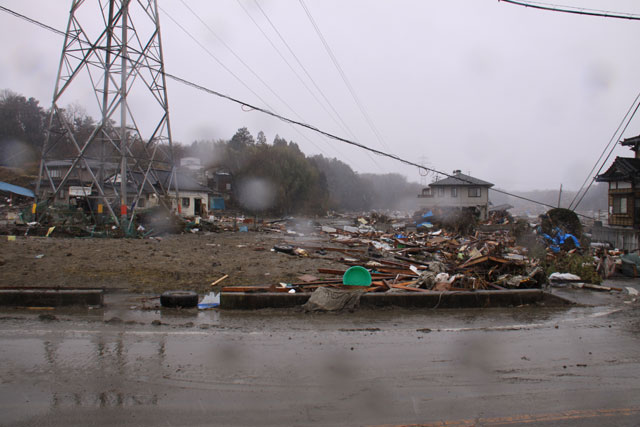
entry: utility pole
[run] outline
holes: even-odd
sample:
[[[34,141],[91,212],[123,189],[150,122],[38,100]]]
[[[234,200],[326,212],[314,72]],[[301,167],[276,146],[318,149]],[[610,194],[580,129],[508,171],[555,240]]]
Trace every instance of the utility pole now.
[[[562,207],[561,206],[562,187],[562,183],[560,186],[560,187],[558,199],[558,208]]]
[[[420,184],[423,188],[427,186],[427,177],[429,173],[426,169],[419,169],[420,180]],[[422,155],[419,159],[420,165],[426,167],[428,163],[428,160],[426,156]]]
[[[172,190],[177,200],[177,182],[173,151],[157,0],[72,0],[67,28],[57,75],[45,142],[43,146],[36,196],[40,199],[64,199],[64,192],[74,179],[82,182],[72,184],[91,187],[91,199],[104,205],[115,223],[123,228],[128,227],[135,212],[144,189],[151,189],[163,204]],[[88,112],[99,111],[99,119],[88,136],[82,138],[74,134],[74,125],[64,111],[64,105],[87,93],[92,94],[88,99],[95,99],[95,104],[85,106]],[[55,160],[66,168],[60,173],[53,174],[48,164]]]

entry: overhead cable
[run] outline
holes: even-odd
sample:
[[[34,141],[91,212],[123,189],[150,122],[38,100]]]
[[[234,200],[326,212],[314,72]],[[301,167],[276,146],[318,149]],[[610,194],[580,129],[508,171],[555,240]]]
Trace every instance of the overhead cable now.
[[[66,33],[62,31],[50,26],[21,14],[5,7],[0,6],[0,10],[15,16],[28,22],[34,24],[43,28],[50,31],[63,36],[66,36]]]
[[[353,139],[358,139],[354,133],[343,119],[331,102],[313,78],[277,27],[257,0],[253,0],[256,6],[292,56],[316,89],[336,116],[342,129],[346,131]],[[278,50],[266,35],[241,3],[240,0],[237,0],[238,3],[272,45],[277,52]],[[382,169],[376,160],[367,152],[367,157],[380,169]],[[319,102],[315,96],[313,97],[323,106],[329,115],[335,122],[335,118],[327,111],[323,104]]]
[[[527,1],[507,0],[497,0],[499,1],[525,7],[529,7],[535,9],[557,12],[581,15],[628,20],[640,20],[640,15],[624,13],[617,13],[601,10],[582,8],[580,8],[569,6],[556,5],[545,3]]]
[[[457,176],[401,158],[394,154],[388,153],[375,149],[354,141],[349,140],[322,130],[311,125],[288,118],[277,114],[273,112],[250,104],[214,90],[197,84],[166,72],[165,76],[183,84],[208,93],[228,100],[279,119],[285,122],[305,128],[341,142],[360,148],[381,156],[390,158],[404,164],[416,167],[419,169],[431,172],[459,180],[464,183],[476,185],[473,181]],[[492,191],[550,208],[557,208],[555,206],[531,199],[498,189],[490,189]]]
[[[619,132],[626,121],[628,125],[623,128],[626,129],[635,112],[629,117],[634,107],[640,99],[640,92],[638,94],[629,108],[621,121],[592,168],[585,178],[585,180],[569,205],[570,210],[591,178],[593,183],[594,176],[594,172],[600,163],[603,157],[612,144],[615,146],[624,132],[625,131]],[[591,186],[590,184],[585,193],[586,193]],[[605,160],[603,164],[607,161]]]
[[[199,41],[182,25],[160,6],[160,10],[176,25],[211,57],[265,105],[271,110],[275,110],[274,108],[244,82],[241,78],[225,65],[205,46]],[[286,106],[295,113],[295,111],[280,96],[276,94],[266,82],[261,78],[225,43],[217,35],[207,24],[201,21],[218,40],[264,85]],[[307,140],[322,153],[328,156],[328,154],[320,147],[310,139],[296,129],[294,129],[297,133]],[[199,19],[196,13],[185,4],[190,11]]]
[[[283,61],[293,73],[308,92],[325,111],[328,115],[337,125],[342,127],[346,131],[343,125],[337,121],[335,117],[331,114],[325,105],[320,101],[318,97],[291,64],[280,50],[266,33],[260,25],[243,4],[240,0],[236,0],[240,7],[267,41],[278,54]]]
[[[431,167],[427,167],[423,165],[401,158],[394,154],[384,152],[338,136],[322,130],[311,125],[296,121],[292,119],[282,116],[271,111],[251,104],[197,84],[172,74],[164,72],[165,76],[185,85],[196,89],[219,97],[263,113],[291,124],[299,126],[344,143],[354,146],[381,156],[390,158],[404,164],[437,174],[457,179],[464,183],[475,185],[473,181],[443,172]],[[557,208],[555,206],[505,191],[497,189],[490,189],[492,191],[536,204],[550,208]],[[53,28],[29,19],[29,21],[53,32],[64,35],[66,34]],[[576,214],[585,217],[586,215]],[[115,54],[119,56],[122,54]]]
[[[344,72],[331,48],[321,32],[319,27],[303,0],[299,0],[299,1],[314,29],[333,63],[354,100],[356,105],[360,111],[381,145],[390,150],[384,139],[378,130],[355,91],[351,83]]]
[[[596,176],[599,175],[605,165],[615,149],[617,144],[614,144],[611,148],[607,156],[601,165],[596,174]],[[632,119],[635,115],[640,107],[640,102],[635,107],[632,114],[629,118],[620,135],[624,134]],[[595,176],[589,185],[575,205],[574,209],[578,209],[577,208],[589,190],[595,180]]]
[[[257,0],[254,0],[255,4],[284,45],[316,89],[331,109],[348,133],[355,139],[357,139],[355,135],[344,121],[331,102],[316,82],[289,44]]]

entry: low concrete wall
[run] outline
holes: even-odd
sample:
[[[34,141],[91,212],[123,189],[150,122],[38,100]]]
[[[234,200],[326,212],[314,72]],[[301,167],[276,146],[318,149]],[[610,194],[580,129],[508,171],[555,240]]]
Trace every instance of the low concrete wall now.
[[[374,293],[363,295],[360,301],[360,307],[379,307],[392,306],[408,308],[481,308],[517,306],[544,302],[549,305],[564,305],[564,301],[537,289],[526,289],[522,290],[506,290],[465,292],[401,293]]]
[[[458,292],[408,293],[373,293],[363,294],[360,300],[360,307],[374,308],[379,307],[424,308],[470,308],[493,307],[504,307],[540,303],[551,306],[569,305],[571,302],[537,289]],[[293,308],[302,305],[309,299],[310,294],[266,293],[246,293],[224,292],[221,295],[220,308],[227,309]]]
[[[301,293],[293,294],[273,292],[222,292],[220,298],[220,308],[225,309],[251,309],[274,308],[289,308],[299,306],[305,304],[311,295]]]
[[[611,244],[615,248],[622,250],[634,251],[640,248],[640,233],[636,230],[632,228],[602,226],[594,225],[591,231],[592,237],[592,241],[597,242],[606,242]]]
[[[104,292],[100,289],[81,290],[73,289],[6,289],[0,289],[0,306],[39,307],[81,306],[102,306]]]

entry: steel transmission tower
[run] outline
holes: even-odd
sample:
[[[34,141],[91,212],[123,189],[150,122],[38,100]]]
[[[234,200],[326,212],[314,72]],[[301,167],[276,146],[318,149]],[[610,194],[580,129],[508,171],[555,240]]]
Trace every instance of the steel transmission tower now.
[[[62,197],[66,184],[80,180],[80,185],[98,207],[98,212],[104,206],[118,226],[125,228],[127,218],[134,215],[143,192],[153,192],[164,205],[170,204],[169,189],[178,197],[160,31],[157,0],[72,0],[69,19],[55,86],[47,135],[43,149],[36,194],[40,199]],[[75,118],[61,107],[61,103],[91,97],[100,117],[82,132],[78,132]],[[52,164],[63,165],[63,173],[59,169],[53,172]]]

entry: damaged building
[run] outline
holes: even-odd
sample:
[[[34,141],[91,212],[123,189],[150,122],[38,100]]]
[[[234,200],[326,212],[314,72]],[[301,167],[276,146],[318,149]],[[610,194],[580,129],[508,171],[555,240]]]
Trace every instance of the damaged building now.
[[[607,242],[618,248],[633,251],[640,248],[639,234],[640,226],[640,135],[625,139],[619,143],[629,148],[635,153],[634,157],[617,157],[607,171],[597,176],[595,181],[608,183],[608,218],[606,227],[598,223],[593,230],[593,240]]]
[[[470,208],[475,210],[479,220],[486,220],[488,216],[488,207],[489,203],[488,194],[489,190],[494,184],[479,179],[462,173],[461,170],[454,170],[453,175],[444,179],[435,181],[427,187],[423,189],[420,195],[418,195],[420,208],[424,210],[430,209],[435,210],[441,209],[442,210],[452,209],[457,210]]]

